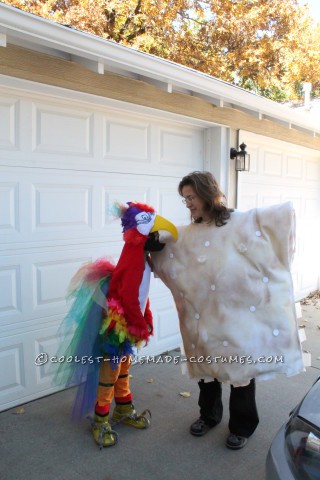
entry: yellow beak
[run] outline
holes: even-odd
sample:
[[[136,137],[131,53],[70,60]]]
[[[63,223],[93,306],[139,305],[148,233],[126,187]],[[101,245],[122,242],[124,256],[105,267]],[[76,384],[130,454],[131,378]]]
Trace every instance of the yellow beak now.
[[[177,229],[175,225],[165,218],[157,214],[155,218],[155,221],[153,226],[151,230],[151,232],[153,232],[161,230],[165,230],[169,232],[173,237],[175,241],[178,239],[178,233]]]

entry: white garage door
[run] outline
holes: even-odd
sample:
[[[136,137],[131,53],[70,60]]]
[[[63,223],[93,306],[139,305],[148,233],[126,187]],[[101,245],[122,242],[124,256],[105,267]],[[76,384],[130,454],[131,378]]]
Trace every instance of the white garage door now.
[[[290,200],[293,202],[296,213],[297,225],[297,235],[296,252],[292,270],[296,299],[298,300],[319,287],[320,273],[320,257],[319,253],[320,231],[320,152],[246,132],[240,131],[240,144],[243,140],[247,145],[247,150],[251,155],[251,163],[250,172],[239,172],[238,193],[238,208],[242,210],[249,209],[258,206],[265,206]]]
[[[37,86],[27,82],[28,90],[2,88],[0,94],[0,229],[1,236],[0,265],[0,405],[2,410],[53,392],[47,366],[35,367],[34,360],[41,351],[53,355],[56,350],[56,331],[67,310],[65,299],[67,286],[71,277],[81,264],[102,256],[112,256],[116,261],[122,248],[121,223],[110,216],[109,209],[114,200],[123,201],[138,200],[152,204],[160,213],[177,223],[183,223],[186,214],[176,192],[178,180],[190,170],[203,168],[203,128],[150,115],[129,112],[124,103],[105,107],[97,97],[83,96],[81,101],[68,100],[68,92],[51,88],[52,95],[34,93]],[[180,344],[180,338],[176,314],[172,307],[171,296],[159,280],[152,280],[151,301],[155,323],[155,335],[144,353],[157,354]]]

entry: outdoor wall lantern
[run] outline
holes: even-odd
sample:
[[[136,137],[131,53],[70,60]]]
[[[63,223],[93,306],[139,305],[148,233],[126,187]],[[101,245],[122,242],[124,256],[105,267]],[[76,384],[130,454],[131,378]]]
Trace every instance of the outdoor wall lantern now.
[[[246,145],[243,143],[239,146],[240,150],[238,151],[234,148],[230,148],[230,157],[231,159],[235,159],[235,170],[238,171],[249,171],[250,167],[250,156],[246,151]]]

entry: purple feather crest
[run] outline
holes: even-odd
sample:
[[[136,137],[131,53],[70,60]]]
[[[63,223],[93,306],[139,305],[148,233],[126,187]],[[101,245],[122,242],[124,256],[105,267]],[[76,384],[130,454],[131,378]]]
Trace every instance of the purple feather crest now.
[[[121,222],[123,229],[123,233],[129,229],[136,228],[137,224],[135,218],[137,214],[143,211],[150,212],[155,212],[154,208],[149,205],[143,203],[135,202],[126,202],[126,205],[118,203],[114,203],[112,209],[112,213],[114,217],[121,218]]]
[[[120,218],[123,229],[122,231],[124,232],[129,229],[138,227],[135,218],[136,215],[142,211],[137,207],[135,202],[126,202],[126,204],[122,204],[117,202],[112,205],[112,215],[116,218]]]
[[[136,215],[142,211],[134,205],[131,207],[132,202],[127,202],[128,208],[124,214],[121,218],[121,223],[123,228],[123,232],[124,232],[129,229],[138,227],[135,218]]]

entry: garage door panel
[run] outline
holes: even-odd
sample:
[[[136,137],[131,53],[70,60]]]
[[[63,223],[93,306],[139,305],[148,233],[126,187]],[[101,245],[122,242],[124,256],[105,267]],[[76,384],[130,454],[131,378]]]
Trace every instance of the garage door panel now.
[[[61,239],[65,241],[78,238],[82,239],[105,233],[102,229],[105,227],[106,215],[105,195],[103,195],[104,188],[101,179],[97,182],[94,175],[85,175],[79,173],[76,177],[72,171],[68,171],[63,174],[51,171],[49,176],[48,171],[41,169],[31,170],[0,167],[1,175],[9,180],[6,184],[2,184],[4,203],[0,217],[2,221],[3,243],[9,243],[11,248],[13,242],[36,242],[51,241]],[[21,179],[17,184],[13,184],[10,180],[17,177],[17,173]],[[114,226],[110,224],[110,229],[114,231]],[[108,182],[113,183],[110,177]]]
[[[33,141],[32,150],[36,153],[44,153],[64,155],[72,155],[89,157],[93,157],[93,113],[83,110],[69,109],[52,105],[33,104],[32,116],[33,124]]]
[[[100,173],[98,177],[95,173],[84,174],[80,172],[75,176],[73,171],[59,172],[50,172],[50,181],[46,169],[35,169],[31,172],[27,169],[19,169],[19,173],[23,179],[16,184],[10,181],[17,176],[16,168],[0,167],[1,175],[7,177],[9,181],[2,184],[4,203],[1,216],[3,232],[1,249],[7,249],[6,245],[17,248],[20,243],[37,246],[39,242],[51,242],[55,241],[68,242],[77,240],[81,243],[87,242],[93,239],[97,240],[112,241],[120,236],[121,230],[119,222],[115,222],[112,211],[112,206],[115,201],[124,202],[135,200],[153,204],[159,213],[166,214],[180,223],[186,219],[186,209],[179,201],[177,191],[178,178],[161,178],[157,176],[137,175],[118,175],[114,173]]]
[[[166,129],[167,130],[161,129],[160,134],[160,163],[167,167],[173,165],[177,165],[185,167],[188,169],[192,166],[193,158],[193,135],[190,133],[189,135],[182,131],[177,131]]]
[[[259,151],[258,147],[254,144],[250,144],[250,173],[252,176],[260,174],[259,173],[260,164],[259,161]],[[245,174],[245,172],[242,172],[238,174]],[[233,167],[231,168],[234,168],[234,164]]]
[[[150,110],[142,115],[125,110],[125,104],[110,108],[100,104],[94,97],[92,103],[59,98],[58,88],[51,97],[30,91],[8,89],[8,95],[0,96],[0,233],[2,237],[0,251],[0,409],[8,408],[58,390],[52,387],[50,365],[35,366],[34,359],[41,352],[53,357],[59,344],[58,329],[69,307],[66,301],[67,288],[71,278],[83,263],[103,257],[110,257],[117,261],[123,245],[121,223],[113,217],[111,209],[114,201],[125,202],[135,200],[150,203],[158,212],[177,224],[188,222],[188,211],[179,200],[177,185],[181,177],[190,171],[203,169],[204,131],[201,127],[163,117]],[[151,279],[150,299],[155,321],[154,335],[143,353],[153,355],[175,347],[181,342],[176,311],[169,291],[158,279]]]
[[[303,158],[301,157],[288,154],[286,159],[285,168],[285,177],[289,179],[296,179],[300,181],[303,176]]]
[[[20,104],[19,100],[16,98],[0,96],[0,149],[11,150],[18,150],[19,146],[18,125],[19,118]]]
[[[178,330],[178,320],[173,309],[169,307],[162,308],[158,308],[157,313],[157,339],[160,341],[164,340],[169,337],[176,334]]]
[[[72,184],[56,185],[55,184],[33,184],[33,219],[34,231],[36,235],[38,229],[44,230],[46,229],[71,227],[71,226],[89,229],[92,229],[93,200],[92,202],[92,187],[87,185],[77,185]]]
[[[69,249],[65,248],[63,252],[46,249],[42,252],[32,253],[22,253],[11,256],[1,256],[1,264],[5,266],[0,267],[0,284],[3,288],[3,295],[1,295],[0,322],[0,333],[4,335],[6,326],[8,332],[16,326],[23,330],[24,324],[41,317],[41,323],[46,317],[48,322],[52,316],[65,313],[67,309],[66,301],[67,287],[73,275],[83,264],[98,258],[109,255],[115,258],[121,249],[120,241],[118,245],[108,249],[104,245]]]
[[[260,200],[259,202],[260,206],[269,206],[275,204],[281,203],[282,199],[282,198],[281,194],[269,193],[271,194],[261,194],[260,196]]]
[[[111,157],[121,160],[129,161],[130,163],[138,161],[140,162],[147,163],[151,161],[151,130],[152,128],[149,122],[140,122],[134,119],[120,122],[120,119],[116,121],[105,117],[105,127],[104,158],[108,159]]]
[[[117,146],[104,158],[105,162],[101,169],[109,168],[112,171],[116,171],[125,173],[131,170],[134,173],[143,175],[148,174],[165,176],[174,175],[179,176],[182,168],[187,172],[193,169],[195,159],[203,156],[202,132],[193,129],[172,127],[168,125],[165,127],[160,124],[153,124],[145,134],[145,142],[140,138],[140,147],[138,148],[138,139],[131,143],[127,139],[121,138],[121,145],[117,144],[114,139],[113,141]]]
[[[110,216],[104,226],[105,234],[102,238],[93,231],[86,239],[78,237],[83,243],[68,245],[69,238],[68,233],[74,234],[72,225],[65,227],[64,233],[66,240],[58,245],[53,242],[48,243],[51,236],[49,228],[41,232],[47,241],[39,241],[39,229],[35,229],[33,236],[28,236],[28,229],[22,231],[22,238],[31,240],[9,245],[13,255],[6,255],[6,248],[1,258],[3,280],[6,285],[10,283],[10,289],[5,291],[5,301],[0,312],[0,336],[5,344],[5,352],[0,359],[0,371],[3,371],[8,361],[14,359],[13,368],[0,379],[3,388],[0,392],[2,410],[57,390],[51,386],[51,372],[48,365],[34,366],[34,359],[37,354],[44,352],[50,356],[55,355],[58,345],[57,330],[68,309],[65,298],[69,280],[82,264],[103,256],[111,256],[116,262],[123,246],[120,223]],[[114,197],[124,201],[135,197],[153,204],[160,213],[176,222],[179,215],[185,224],[187,213],[184,205],[179,201],[176,178],[164,178],[144,176],[133,181],[134,176],[128,176],[128,181],[122,176],[114,175],[108,193],[109,200]],[[175,347],[181,343],[176,311],[172,306],[171,294],[159,280],[152,279],[150,294],[150,299],[155,321],[155,329],[154,336],[147,347],[140,352],[143,355],[154,355]],[[23,172],[24,186],[30,186],[30,179],[35,178],[34,185],[45,185],[39,178],[46,174],[35,168],[31,177],[30,170]],[[94,186],[94,198],[105,197],[107,189],[104,178],[98,177]],[[30,197],[31,188],[24,188],[24,194],[28,193],[27,203],[31,206]],[[53,185],[59,185],[57,178],[53,175]],[[67,185],[71,184],[68,178],[63,178]],[[81,176],[76,179],[83,186]],[[10,347],[17,344],[21,345],[16,349]],[[99,210],[101,216],[105,206]],[[5,169],[11,173],[12,169]],[[169,191],[170,197],[166,198]],[[53,200],[50,205],[54,206]]]
[[[58,335],[56,329],[49,329],[42,332],[38,332],[38,334],[34,341],[34,354],[33,363],[37,363],[35,370],[35,379],[37,386],[40,386],[48,388],[52,382],[53,372],[53,362],[57,361],[56,354],[61,339]]]
[[[30,258],[26,255],[13,254],[0,256],[0,283],[3,288],[0,296],[2,308],[0,310],[0,337],[6,334],[17,325],[22,325],[25,320],[31,318],[32,314],[32,278],[29,266]]]
[[[66,312],[67,308],[66,301],[67,289],[71,279],[82,265],[95,259],[106,255],[106,249],[104,245],[90,247],[85,246],[71,250],[66,248],[64,251],[46,251],[33,255],[32,260],[28,257],[27,262],[28,274],[31,278],[32,302],[32,309],[30,313],[31,318],[35,318],[41,316],[48,316]],[[116,248],[109,252],[110,256],[115,254]]]
[[[142,181],[140,186],[136,184],[130,186],[130,181],[126,182],[124,178],[123,183],[113,187],[107,186],[104,187],[104,199],[103,212],[105,212],[105,233],[108,234],[107,230],[110,229],[110,226],[115,223],[114,220],[113,211],[112,207],[115,202],[119,202],[125,204],[129,201],[138,201],[146,203],[150,203],[151,189]],[[118,221],[117,224],[118,227]]]
[[[261,174],[265,176],[279,177],[282,176],[282,172],[283,162],[282,154],[280,152],[272,151],[264,151],[263,156],[262,169]]]
[[[60,304],[65,312],[65,298],[68,286],[72,277],[76,271],[80,268],[82,264],[89,260],[89,258],[84,259],[64,260],[58,257],[58,259],[45,262],[34,263],[32,266],[33,274],[33,310],[43,310],[48,311],[49,307],[54,309],[56,313],[59,309]]]
[[[189,212],[186,208],[184,204],[182,204],[181,199],[178,195],[177,190],[177,182],[175,182],[162,188],[159,192],[158,197],[158,211],[169,219],[174,221],[177,225],[183,225],[189,222],[190,220]]]
[[[310,195],[305,197],[305,203],[304,214],[306,218],[313,218],[317,219],[319,216],[320,195],[318,192],[317,192],[315,192],[314,195],[308,194]]]
[[[26,381],[24,371],[24,349],[23,342],[13,341],[0,342],[0,365],[6,365],[6,368],[0,368],[0,388],[1,396],[12,396],[21,395],[26,385]]]
[[[310,292],[314,290],[314,286],[318,279],[318,273],[315,269],[315,267],[314,262],[306,262],[305,261],[304,266],[305,267],[300,276],[300,288],[304,291],[308,291]]]
[[[19,227],[19,187],[18,183],[14,182],[1,182],[0,185],[0,233],[5,234],[17,231]]]
[[[317,160],[311,159],[306,159],[305,166],[305,179],[311,183],[317,184],[318,187],[318,180],[320,177],[320,168],[319,161]]]
[[[161,354],[161,353],[175,348],[181,344],[181,337],[179,328],[178,317],[175,310],[172,306],[159,301],[154,300],[152,303],[154,315],[154,335],[149,342],[147,347],[142,348],[138,353],[141,355],[149,355],[151,356]]]
[[[18,314],[20,316],[22,307],[21,302],[21,280],[20,265],[9,265],[5,267],[0,267],[0,290],[1,294],[0,299],[0,319],[7,316],[11,317],[15,314]]]
[[[305,253],[304,255],[306,259],[311,259],[315,256],[313,255],[318,252],[319,242],[319,225],[314,225],[314,221],[306,219],[301,223],[301,229],[300,227],[301,235],[301,241],[303,249]],[[318,259],[318,256],[314,257]],[[304,235],[301,234],[304,233]]]
[[[253,190],[255,189],[250,187],[252,186],[248,186],[248,188],[244,189],[239,184],[238,198],[240,199],[241,197],[241,208],[239,203],[238,207],[242,209],[243,210],[249,210],[249,209],[257,207],[259,204],[259,194]]]
[[[202,128],[156,118],[152,115],[138,115],[114,108],[107,110],[96,104],[89,107],[67,100],[51,99],[40,103],[33,94],[26,97],[17,94],[16,96],[0,97],[0,105],[2,109],[1,123],[0,146],[6,154],[0,155],[0,164],[34,167],[98,171],[121,173],[158,174],[167,176],[174,175],[180,177],[181,169],[192,170],[196,159],[203,158],[203,132]]]
[[[292,268],[292,273],[294,277],[296,299],[300,299],[311,291],[319,288],[320,274],[320,259],[318,246],[320,235],[320,153],[313,150],[283,142],[274,140],[271,147],[269,138],[241,131],[240,136],[240,144],[243,140],[249,146],[247,150],[251,152],[251,146],[253,146],[254,155],[258,163],[258,168],[253,171],[240,173],[238,177],[239,181],[238,190],[238,208],[246,210],[255,207],[271,205],[287,201],[292,201],[295,209],[297,226],[296,231],[297,235],[295,259]]]
[[[22,402],[17,402],[17,398],[21,398],[25,402],[30,401],[40,396],[59,390],[55,387],[51,387],[52,375],[51,364],[49,360],[52,356],[52,352],[56,351],[57,343],[56,338],[58,326],[56,325],[24,333],[21,333],[3,338],[0,341],[0,383],[1,408],[6,409]],[[34,364],[38,353],[48,352],[48,362],[42,366]]]

